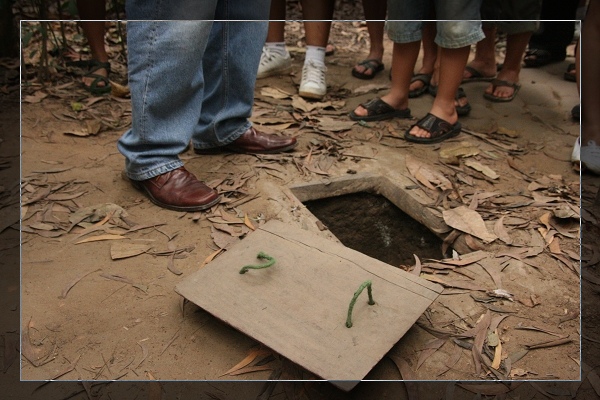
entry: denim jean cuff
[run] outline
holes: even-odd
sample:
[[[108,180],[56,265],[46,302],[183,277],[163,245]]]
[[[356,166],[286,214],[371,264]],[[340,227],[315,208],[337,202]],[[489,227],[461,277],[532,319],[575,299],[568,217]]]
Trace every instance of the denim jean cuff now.
[[[132,180],[139,181],[147,180],[174,170],[183,166],[183,163],[180,159],[175,161],[171,161],[165,164],[143,171],[134,172],[129,170],[126,171],[126,175]]]
[[[203,150],[211,149],[220,147],[225,146],[233,142],[243,135],[246,131],[252,127],[252,123],[248,120],[247,122],[222,138],[220,142],[216,143],[196,142],[194,138],[192,138],[192,144],[194,149]],[[221,137],[221,134],[213,136]],[[197,136],[202,136],[201,134]]]

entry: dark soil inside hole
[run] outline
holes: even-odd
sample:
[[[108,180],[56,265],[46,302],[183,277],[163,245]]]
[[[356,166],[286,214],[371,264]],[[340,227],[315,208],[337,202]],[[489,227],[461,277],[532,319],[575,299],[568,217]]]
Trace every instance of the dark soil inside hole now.
[[[367,193],[356,193],[347,195],[304,202],[305,206],[346,246],[384,262],[394,266],[407,265],[414,265],[414,253],[420,258],[430,258],[439,259],[443,257],[441,248],[442,240],[434,234],[426,227],[413,219],[384,197]]]

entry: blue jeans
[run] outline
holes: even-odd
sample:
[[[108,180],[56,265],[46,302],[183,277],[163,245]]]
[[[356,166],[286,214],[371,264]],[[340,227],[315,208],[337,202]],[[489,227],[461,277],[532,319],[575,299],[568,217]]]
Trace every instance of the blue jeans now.
[[[135,0],[127,3],[128,70],[132,104],[132,128],[123,134],[116,145],[125,158],[127,176],[134,180],[145,180],[181,167],[183,163],[178,156],[192,140],[194,148],[203,149],[217,147],[231,143],[251,127],[250,117],[254,100],[254,90],[258,66],[268,27],[269,0],[248,2],[241,0],[188,1]],[[164,21],[177,18],[188,19],[187,21]],[[162,21],[151,21],[142,19],[162,19]],[[244,19],[253,19],[259,21],[239,21]],[[204,19],[190,22],[190,18]]]
[[[435,41],[442,48],[458,48],[477,43],[485,37],[481,28],[481,20],[480,11],[482,0],[433,0],[437,31]],[[397,43],[408,43],[422,40],[422,28],[423,20],[433,19],[430,7],[430,2],[426,0],[388,0],[388,20],[386,24],[386,29],[389,39]]]

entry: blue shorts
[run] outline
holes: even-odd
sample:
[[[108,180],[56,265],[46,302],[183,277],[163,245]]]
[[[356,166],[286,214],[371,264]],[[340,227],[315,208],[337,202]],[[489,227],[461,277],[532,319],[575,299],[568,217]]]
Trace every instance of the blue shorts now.
[[[408,43],[422,40],[422,25],[424,20],[437,19],[437,33],[435,39],[435,43],[444,48],[458,48],[468,46],[476,43],[485,37],[481,27],[481,18],[480,11],[482,0],[433,0],[433,10],[430,10],[430,1],[402,0],[388,0],[388,20],[386,24],[386,29],[389,39],[396,43]],[[432,12],[436,12],[434,19]]]

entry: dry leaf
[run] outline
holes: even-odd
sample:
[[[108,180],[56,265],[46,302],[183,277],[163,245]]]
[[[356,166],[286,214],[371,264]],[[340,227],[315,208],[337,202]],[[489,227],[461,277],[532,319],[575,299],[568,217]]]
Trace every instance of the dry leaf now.
[[[204,266],[210,262],[219,254],[225,250],[221,248],[220,248],[219,249],[210,254],[202,263],[199,267],[199,268],[203,268]]]
[[[442,190],[450,190],[453,188],[451,182],[440,172],[432,168],[426,164],[409,155],[405,159],[407,169],[417,180],[427,187],[434,190],[436,186]]]
[[[101,270],[102,269],[95,269],[97,270],[90,271],[83,274],[75,279],[67,285],[66,285],[61,294],[59,298],[63,299],[67,297],[68,292],[72,289],[72,287],[76,284],[82,279],[88,275],[94,272]]]
[[[510,236],[504,226],[503,223],[505,216],[503,216],[497,220],[494,226],[494,232],[498,237],[500,240],[509,245],[512,244],[512,240]]]
[[[497,134],[499,134],[507,136],[512,138],[516,138],[520,136],[520,135],[517,131],[509,129],[502,127],[498,127],[498,128],[496,131]]]
[[[111,245],[110,251],[112,260],[122,259],[135,256],[146,253],[151,247],[147,245],[141,244],[132,244],[116,243]]]
[[[336,132],[348,130],[352,128],[357,123],[354,121],[342,120],[338,120],[328,117],[320,117],[318,124],[318,128],[321,130],[326,131]]]
[[[477,212],[464,206],[462,206],[452,209],[442,211],[444,221],[447,225],[455,229],[465,232],[482,240],[486,243],[490,243],[497,239],[496,235],[493,234],[488,231],[482,218]]]
[[[354,94],[363,94],[374,91],[375,92],[381,90],[389,89],[390,85],[388,84],[368,84],[355,88],[353,91]]]
[[[441,161],[445,163],[454,164],[456,165],[459,164],[459,158],[473,156],[479,154],[479,148],[471,143],[465,141],[461,141],[460,143],[444,147],[440,150],[439,155]]]
[[[468,160],[464,162],[465,165],[478,171],[483,173],[486,176],[492,179],[498,179],[499,175],[494,171],[490,168],[474,160]]]
[[[245,214],[244,217],[244,222],[247,227],[254,231],[256,229],[249,218],[247,214]]]
[[[84,243],[99,241],[112,240],[116,240],[127,239],[127,238],[121,235],[109,234],[105,234],[107,235],[101,235],[95,236],[75,242],[75,244],[79,244]]]
[[[277,99],[283,99],[290,98],[294,95],[279,88],[271,87],[262,87],[260,93],[263,97],[264,96]]]
[[[261,348],[256,348],[251,350],[247,356],[241,361],[233,367],[224,373],[219,376],[227,375],[237,371],[247,366],[254,361],[257,357],[262,356],[266,356],[272,353],[268,350]]]
[[[29,103],[38,103],[48,96],[48,94],[44,93],[41,91],[37,91],[32,95],[28,95],[23,97],[23,101]]]
[[[110,82],[111,88],[111,95],[118,98],[125,98],[129,97],[130,93],[130,91],[129,87],[125,86],[111,80]]]

